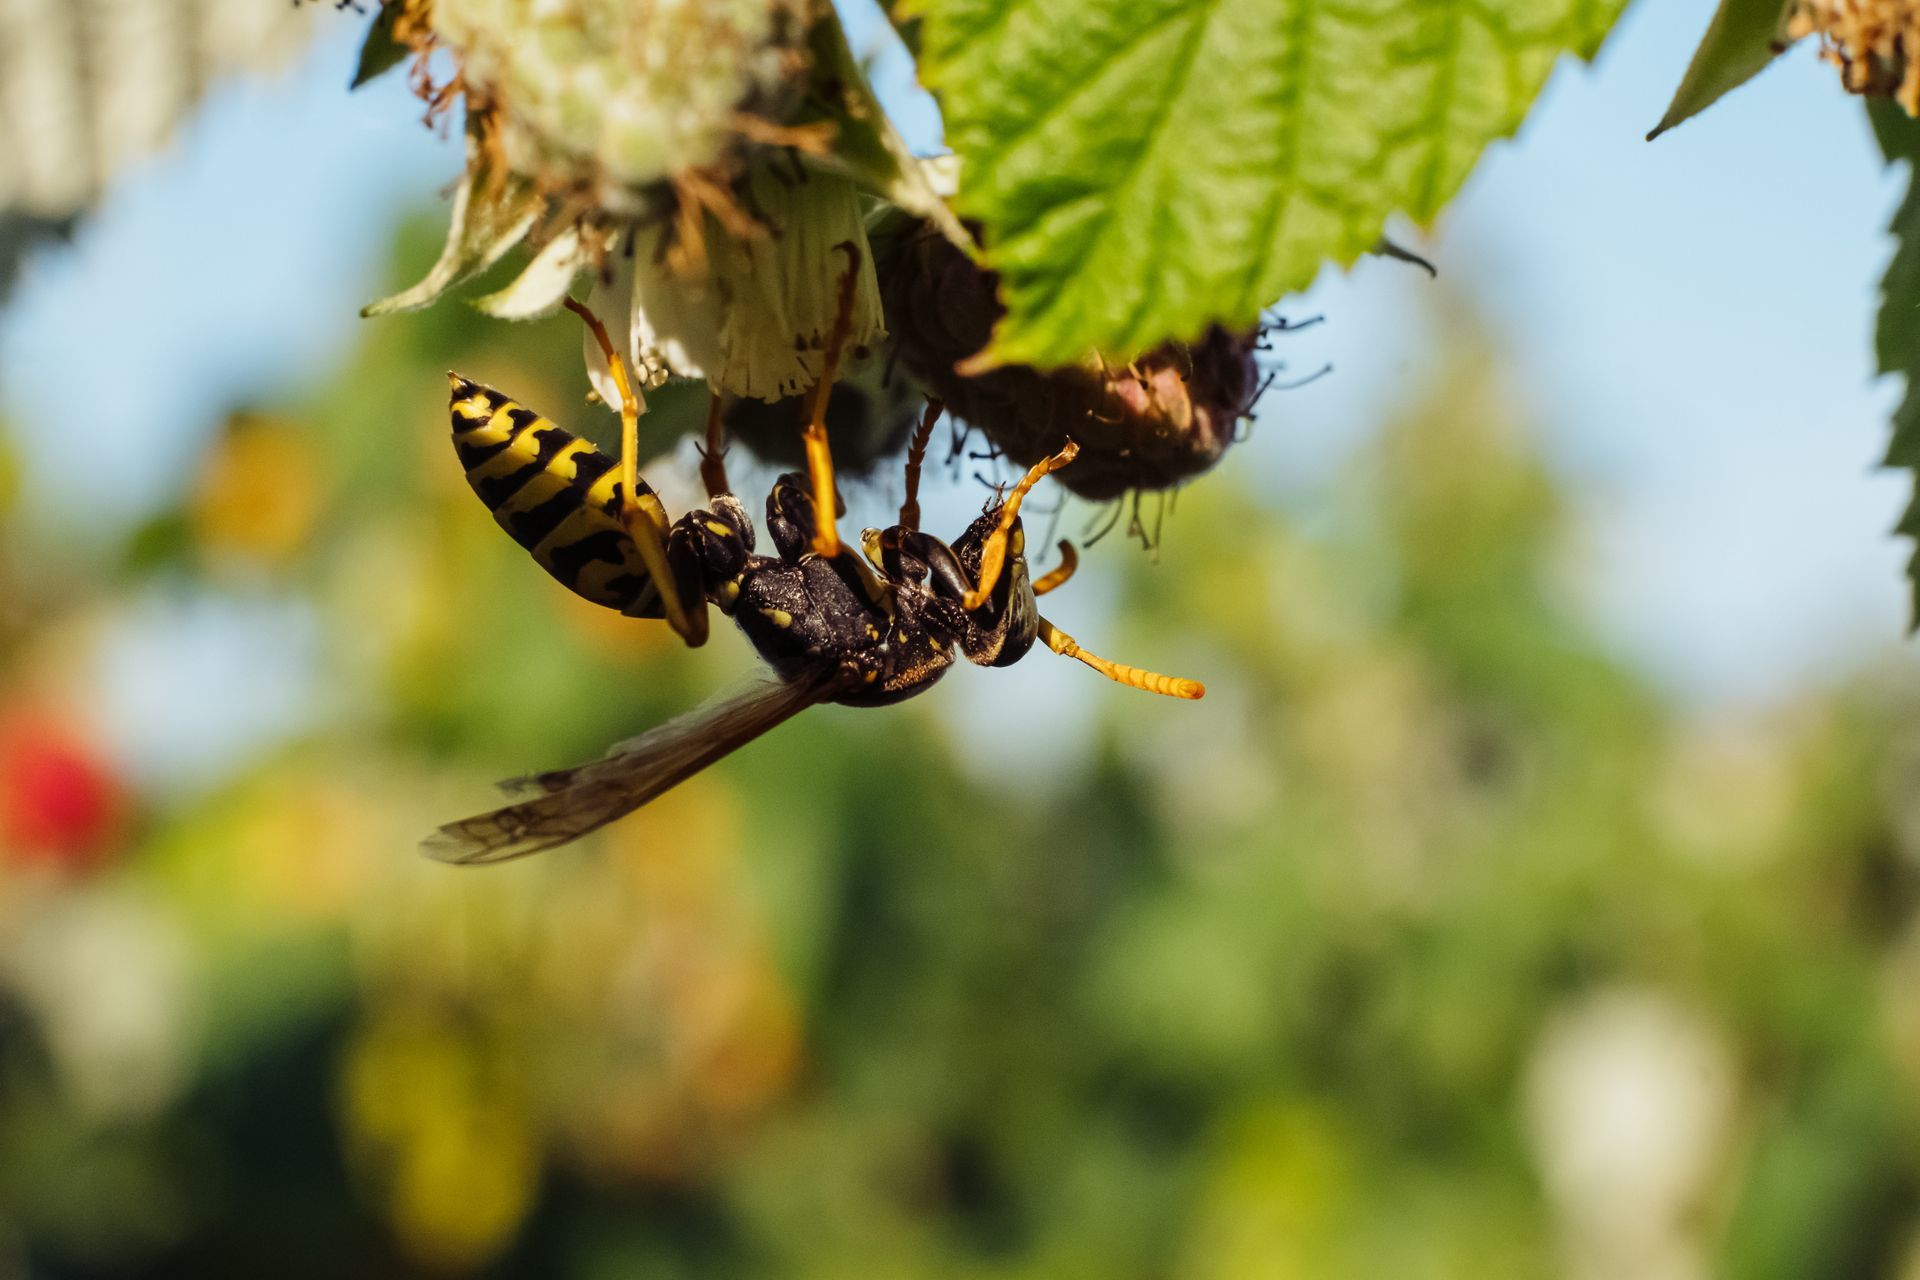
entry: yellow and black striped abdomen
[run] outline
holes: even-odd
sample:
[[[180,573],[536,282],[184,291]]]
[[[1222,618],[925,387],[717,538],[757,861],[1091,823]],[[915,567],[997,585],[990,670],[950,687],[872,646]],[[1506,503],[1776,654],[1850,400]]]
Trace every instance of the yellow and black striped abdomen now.
[[[503,528],[557,580],[588,600],[637,617],[663,617],[661,597],[620,517],[623,495],[615,461],[585,441],[496,391],[450,373],[452,438],[469,483]],[[653,495],[642,480],[636,486],[642,498]]]

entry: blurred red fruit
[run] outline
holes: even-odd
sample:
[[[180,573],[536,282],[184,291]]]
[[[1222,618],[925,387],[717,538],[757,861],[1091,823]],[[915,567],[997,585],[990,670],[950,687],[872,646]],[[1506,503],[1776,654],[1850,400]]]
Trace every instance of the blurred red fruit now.
[[[90,869],[105,858],[122,809],[122,789],[109,766],[81,733],[47,712],[15,712],[0,714],[0,856],[19,863],[40,862],[78,870]]]

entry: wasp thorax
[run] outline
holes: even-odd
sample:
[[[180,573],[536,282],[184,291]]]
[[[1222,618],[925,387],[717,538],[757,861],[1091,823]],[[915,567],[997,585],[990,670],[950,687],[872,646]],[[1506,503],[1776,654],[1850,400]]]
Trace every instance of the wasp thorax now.
[[[1093,361],[1048,372],[1014,364],[968,375],[957,368],[986,345],[1001,314],[997,275],[980,268],[946,240],[929,230],[905,237],[889,264],[883,288],[888,329],[897,339],[899,360],[959,417],[983,432],[1007,456],[1024,467],[1059,451],[1070,438],[1082,447],[1076,463],[1058,473],[1059,482],[1083,497],[1103,501],[1134,490],[1164,490],[1208,470],[1220,460],[1252,406],[1259,388],[1255,333],[1235,334],[1214,326],[1195,343],[1167,342],[1125,365]]]
[[[1792,0],[1785,17],[1784,31],[1789,40],[1818,35],[1825,58],[1840,68],[1844,86],[1851,92],[1868,96],[1893,97],[1909,115],[1920,115],[1920,72],[1912,55],[1920,48],[1920,0]]]

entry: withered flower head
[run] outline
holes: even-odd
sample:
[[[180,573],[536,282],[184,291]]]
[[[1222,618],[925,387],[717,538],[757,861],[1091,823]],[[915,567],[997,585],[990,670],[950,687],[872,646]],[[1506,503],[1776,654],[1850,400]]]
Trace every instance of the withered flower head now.
[[[772,400],[806,389],[818,375],[839,281],[851,263],[859,272],[852,342],[867,345],[883,335],[862,199],[881,197],[963,235],[875,101],[827,0],[387,0],[375,32],[414,54],[414,83],[434,115],[465,103],[467,158],[442,256],[422,282],[367,309],[376,315],[428,306],[523,242],[536,250],[514,282],[474,304],[500,318],[525,319],[552,313],[585,270],[596,278],[593,306],[619,335],[643,385],[657,385],[670,375],[701,377],[726,394]],[[446,84],[431,83],[432,52],[449,53],[457,73]],[[596,348],[589,343],[589,372],[608,382]]]

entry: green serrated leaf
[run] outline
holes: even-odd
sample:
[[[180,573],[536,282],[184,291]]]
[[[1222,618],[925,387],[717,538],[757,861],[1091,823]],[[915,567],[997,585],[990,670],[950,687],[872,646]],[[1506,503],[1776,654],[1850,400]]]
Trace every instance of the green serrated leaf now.
[[[1307,0],[913,0],[924,22],[922,76],[941,99],[951,144],[964,162],[959,212],[986,225],[987,263],[1000,271],[1009,310],[990,351],[1000,361],[1060,366],[1095,350],[1123,359],[1169,337],[1190,337],[1215,320],[1243,327],[1280,296],[1307,286],[1327,259],[1346,266],[1375,245],[1395,210],[1428,222],[1458,189],[1486,145],[1516,128],[1561,53],[1592,54],[1617,16],[1624,0],[1379,0],[1337,4]]]
[[[1866,107],[1884,155],[1890,163],[1906,160],[1910,168],[1910,188],[1890,226],[1898,244],[1882,283],[1882,300],[1876,328],[1876,351],[1880,372],[1905,376],[1907,393],[1892,417],[1893,434],[1885,461],[1886,466],[1920,471],[1920,124],[1889,100],[1871,100]],[[1909,561],[1909,577],[1913,592],[1910,628],[1920,629],[1920,551]],[[1920,540],[1920,497],[1918,493],[1896,528],[1897,533]]]
[[[1782,28],[1785,5],[1782,0],[1722,0],[1665,115],[1647,137],[1649,141],[1701,111],[1757,74],[1789,45]]]
[[[401,12],[401,6],[396,0],[392,3],[384,3],[375,17],[361,48],[359,62],[349,88],[356,89],[376,78],[405,60],[409,53],[408,48],[396,40],[394,33],[395,24]]]

